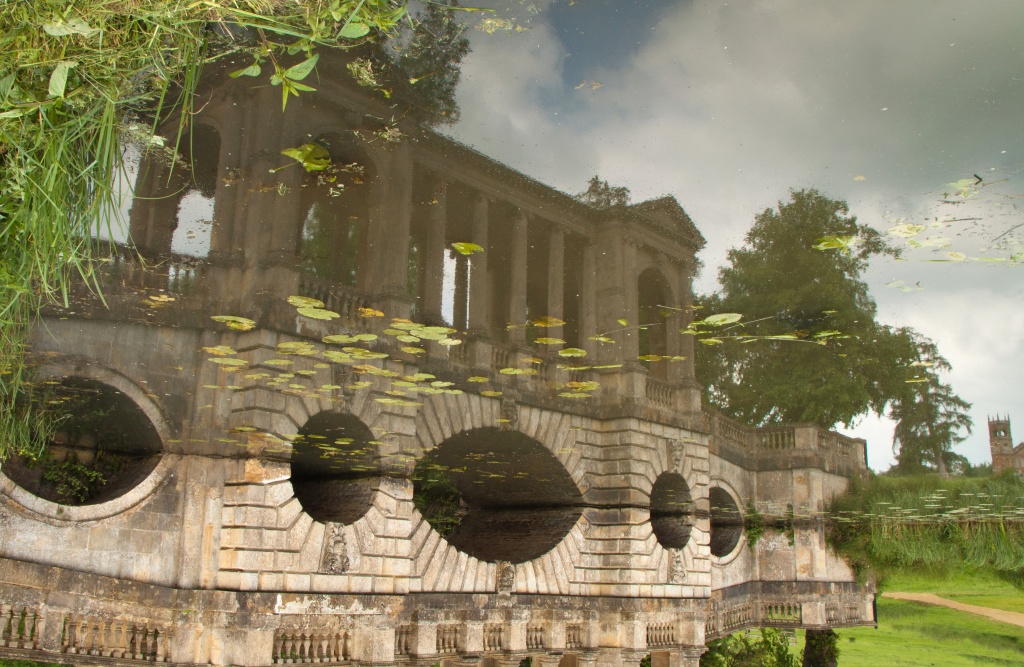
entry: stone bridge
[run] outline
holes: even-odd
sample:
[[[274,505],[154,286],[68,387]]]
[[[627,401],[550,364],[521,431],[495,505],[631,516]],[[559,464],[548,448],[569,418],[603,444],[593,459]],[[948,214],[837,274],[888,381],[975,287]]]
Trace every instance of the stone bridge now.
[[[874,623],[873,595],[826,546],[818,517],[826,501],[866,469],[865,444],[808,424],[755,430],[702,408],[693,373],[694,336],[681,334],[692,318],[691,281],[703,239],[683,209],[671,197],[598,211],[423,127],[381,124],[393,112],[336,76],[280,113],[276,89],[256,88],[211,71],[186,155],[172,170],[159,153],[138,154],[136,192],[127,233],[108,239],[110,258],[99,271],[103,300],[82,287],[69,308],[48,310],[32,338],[37,385],[75,408],[51,441],[54,458],[108,466],[104,488],[80,503],[53,495],[31,463],[11,458],[0,473],[0,655],[84,664],[272,665],[277,663],[515,665],[528,656],[545,665],[635,665],[650,652],[655,665],[695,665],[707,640],[751,626],[826,628]],[[423,502],[433,473],[441,473],[456,491],[444,525]],[[328,151],[334,168],[307,173],[280,151],[312,142]],[[752,511],[788,522],[789,529],[749,541],[741,516]]]

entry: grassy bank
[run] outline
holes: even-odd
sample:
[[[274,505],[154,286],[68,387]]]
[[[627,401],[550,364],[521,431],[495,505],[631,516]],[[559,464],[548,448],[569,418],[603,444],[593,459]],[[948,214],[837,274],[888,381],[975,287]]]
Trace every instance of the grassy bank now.
[[[876,477],[854,484],[848,494],[833,501],[830,507],[830,543],[859,571],[874,570],[881,580],[923,568],[936,577],[954,577],[961,571],[984,572],[1017,585],[1024,585],[1024,480],[1012,477],[943,479],[934,475],[915,477]]]
[[[838,630],[841,667],[915,666],[938,665],[952,667],[1014,665],[1024,664],[1024,629],[953,610],[911,602],[879,598],[878,603],[878,630],[870,627]],[[798,656],[803,647],[803,632],[798,632],[798,646],[791,649]]]

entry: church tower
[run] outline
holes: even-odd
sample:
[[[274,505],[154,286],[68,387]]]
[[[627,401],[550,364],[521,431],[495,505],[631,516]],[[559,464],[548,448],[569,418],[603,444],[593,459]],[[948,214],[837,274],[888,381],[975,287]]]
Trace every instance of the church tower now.
[[[990,440],[990,447],[993,466],[993,474],[998,474],[1008,468],[1014,468],[1014,450],[1010,427],[1010,421],[1008,415],[1004,418],[997,415],[995,419],[989,417],[988,421]]]

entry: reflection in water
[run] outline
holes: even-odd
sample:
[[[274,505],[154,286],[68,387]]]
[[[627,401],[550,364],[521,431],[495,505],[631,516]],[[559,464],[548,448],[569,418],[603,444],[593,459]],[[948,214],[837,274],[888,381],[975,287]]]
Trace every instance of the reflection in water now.
[[[114,258],[99,275],[106,303],[80,288],[68,309],[52,309],[34,338],[40,367],[73,361],[117,372],[170,424],[155,440],[131,402],[98,388],[116,407],[90,434],[58,430],[50,451],[86,466],[116,452],[149,462],[167,451],[175,475],[144,487],[132,474],[97,495],[61,499],[43,488],[41,473],[5,463],[12,510],[3,509],[3,556],[14,559],[196,595],[195,634],[218,648],[161,644],[171,607],[130,590],[119,630],[183,661],[266,664],[299,660],[391,664],[397,661],[544,661],[631,663],[651,652],[654,666],[695,660],[706,640],[749,627],[841,627],[873,623],[872,593],[824,543],[826,501],[867,470],[866,443],[806,423],[751,427],[707,409],[694,378],[694,357],[749,332],[747,313],[693,312],[692,284],[708,231],[712,252],[721,253],[728,187],[740,168],[710,164],[714,177],[687,178],[686,197],[631,202],[620,189],[599,201],[566,195],[431,128],[457,118],[454,87],[466,46],[461,26],[432,6],[405,55],[321,54],[315,87],[280,110],[280,89],[225,75],[246,62],[208,68],[191,140],[175,169],[156,153],[141,159],[129,243],[114,238]],[[945,545],[956,534],[959,552],[939,550],[941,561],[996,552],[1007,569],[1020,568],[1014,504],[965,508],[919,493],[928,503],[898,512],[865,506],[847,525],[865,531],[897,561],[922,540]],[[631,93],[664,68],[609,69],[600,83],[573,63],[586,85],[568,87],[591,108],[618,108],[625,99],[692,109],[673,97],[680,86],[660,81],[657,96]],[[70,655],[107,642],[94,619],[111,611],[82,591],[69,611],[36,597],[23,608],[53,613]],[[484,42],[479,61],[539,70],[536,62],[495,56],[542,33],[544,14],[533,20],[479,24],[505,41]],[[620,173],[603,174],[649,197],[680,162],[680,142],[664,162],[643,154],[642,185]],[[811,337],[803,319],[766,344],[838,338],[843,332]],[[687,121],[658,118],[658,136],[681,127],[688,141],[705,135]],[[957,206],[976,203],[987,174],[953,192]],[[582,182],[583,168],[559,163],[558,184]],[[214,616],[207,592],[246,612]],[[823,242],[838,257],[856,242],[836,236]],[[116,494],[126,499],[103,516],[87,512]],[[812,373],[812,390],[827,400],[830,378]],[[465,117],[481,119],[481,99],[468,94]],[[579,138],[561,129],[540,152]],[[408,115],[395,101],[431,95]],[[875,173],[844,180],[861,184],[885,180]],[[488,94],[517,111],[523,99]],[[773,530],[751,534],[760,512]],[[67,550],[40,550],[39,541],[67,544]],[[776,135],[757,126],[758,147]],[[474,136],[466,125],[450,129],[454,136]],[[566,160],[583,160],[584,151],[565,150]],[[130,437],[118,451],[112,433]],[[636,163],[602,158],[602,166]]]

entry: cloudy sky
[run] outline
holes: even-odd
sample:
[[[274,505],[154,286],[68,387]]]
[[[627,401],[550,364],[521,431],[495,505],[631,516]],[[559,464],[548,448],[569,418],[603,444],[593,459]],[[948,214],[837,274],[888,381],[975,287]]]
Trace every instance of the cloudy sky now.
[[[919,224],[938,223],[916,238],[950,238],[950,247],[912,250],[903,262],[876,261],[867,277],[884,322],[912,326],[934,340],[954,367],[947,380],[973,407],[975,433],[958,449],[975,463],[989,461],[986,415],[1008,413],[1016,422],[1016,440],[1024,438],[1024,266],[976,261],[932,263],[958,251],[970,257],[1006,257],[1023,249],[1024,228],[1005,233],[1024,221],[1024,40],[1024,3],[1019,0],[822,2],[818,0],[745,0],[741,2],[662,0],[514,0],[463,4],[495,6],[496,14],[467,13],[474,49],[464,62],[458,97],[463,117],[447,132],[484,153],[565,192],[578,193],[592,174],[630,188],[636,201],[671,193],[686,208],[708,241],[698,291],[712,291],[727,248],[741,244],[755,214],[787,198],[789,188],[817,187],[830,197],[847,200],[858,219],[885,231],[900,219]],[[871,466],[883,470],[891,463],[891,423],[868,418],[847,431],[868,439]],[[970,200],[957,205],[941,203],[946,184],[976,174],[985,180]],[[506,19],[525,29],[484,33],[478,24],[483,17]],[[914,291],[887,286],[900,279]]]

